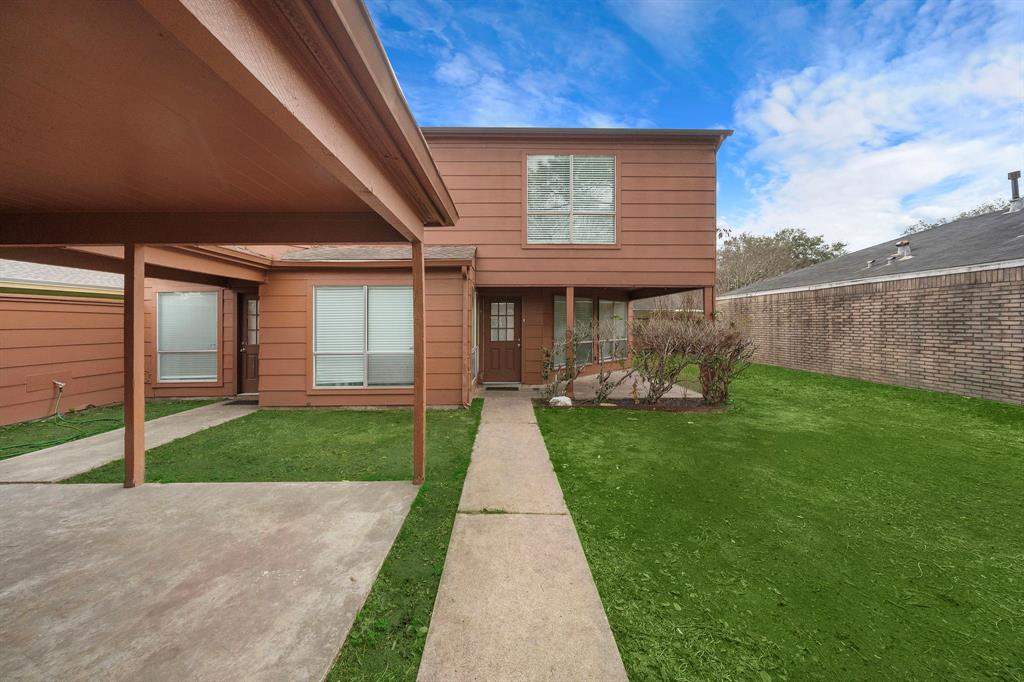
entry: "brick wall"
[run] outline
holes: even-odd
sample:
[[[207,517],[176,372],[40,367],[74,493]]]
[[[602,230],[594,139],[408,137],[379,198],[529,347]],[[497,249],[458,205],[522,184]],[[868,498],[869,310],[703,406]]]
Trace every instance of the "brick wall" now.
[[[755,361],[768,364],[1020,404],[1024,404],[1024,267],[863,284],[816,290],[718,300],[719,311],[749,328],[758,344]]]

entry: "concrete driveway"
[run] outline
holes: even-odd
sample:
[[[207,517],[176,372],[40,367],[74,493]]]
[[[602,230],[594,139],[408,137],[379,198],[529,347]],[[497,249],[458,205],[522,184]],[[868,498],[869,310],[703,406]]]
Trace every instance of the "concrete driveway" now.
[[[262,483],[150,484],[128,491],[116,485],[0,485],[0,680],[321,680],[329,669],[394,540],[417,490],[404,482],[341,482],[337,483]]]

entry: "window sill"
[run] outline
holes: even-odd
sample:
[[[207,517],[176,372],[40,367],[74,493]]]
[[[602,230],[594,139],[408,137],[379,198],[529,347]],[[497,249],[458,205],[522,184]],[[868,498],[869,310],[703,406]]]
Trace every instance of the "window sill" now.
[[[202,387],[221,386],[222,382],[218,379],[210,379],[208,380],[158,380],[152,385],[155,387],[169,387],[173,388],[184,387]]]
[[[568,249],[579,250],[588,249],[611,250],[619,250],[622,248],[620,243],[610,244],[562,243],[531,243],[525,242],[521,245],[523,249],[538,249],[542,250],[549,249]]]
[[[377,387],[369,386],[335,387],[321,387],[313,386],[307,389],[307,395],[342,395],[346,394],[367,395],[411,395],[413,390],[413,386],[381,386]]]

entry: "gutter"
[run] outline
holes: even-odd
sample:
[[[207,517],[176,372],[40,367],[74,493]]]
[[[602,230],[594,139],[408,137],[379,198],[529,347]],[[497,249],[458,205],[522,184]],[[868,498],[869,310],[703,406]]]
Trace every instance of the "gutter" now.
[[[905,273],[831,282],[809,285],[789,287],[744,293],[726,294],[716,297],[719,301],[826,289],[839,288],[864,284],[957,274],[995,270],[1017,267],[1024,267],[1024,258],[980,264],[911,272]]]
[[[716,139],[716,152],[727,137],[731,136],[734,131],[730,129],[682,129],[660,128],[542,128],[516,127],[437,127],[429,126],[420,128],[427,139],[471,139],[475,138],[522,139],[590,139],[599,140],[618,139],[632,141],[680,141],[705,142]]]

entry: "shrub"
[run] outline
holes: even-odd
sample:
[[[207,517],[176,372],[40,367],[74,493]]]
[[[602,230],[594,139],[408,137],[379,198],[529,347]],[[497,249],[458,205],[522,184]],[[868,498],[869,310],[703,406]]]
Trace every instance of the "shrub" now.
[[[692,317],[677,319],[666,316],[654,316],[633,322],[633,367],[638,376],[646,382],[646,390],[639,400],[647,404],[655,404],[678,382],[684,370],[695,363],[695,347],[700,335],[699,320]]]
[[[703,398],[705,404],[716,405],[727,401],[731,382],[749,363],[754,347],[751,338],[737,326],[717,319],[706,320],[697,315],[655,315],[636,322],[633,327],[633,369],[646,383],[646,391],[640,400],[648,404],[656,403],[678,383],[685,368],[698,365]]]
[[[541,375],[544,386],[541,390],[541,396],[546,402],[554,397],[565,395],[567,385],[577,379],[585,365],[577,361],[575,353],[571,354],[574,361],[571,367],[567,361],[574,343],[575,333],[570,332],[561,344],[557,342],[551,346],[542,347],[543,358]],[[556,352],[557,345],[562,345],[561,359]]]
[[[629,352],[628,345],[620,349],[619,357],[605,359],[605,346],[611,342],[601,341],[598,345],[598,352],[595,361],[598,371],[596,376],[597,380],[597,388],[594,402],[598,404],[608,401],[613,391],[633,375],[634,370],[625,368]],[[595,325],[594,336],[598,339],[614,339],[616,328],[616,320],[602,320]],[[624,372],[615,379],[614,373],[621,370]]]
[[[700,369],[699,373],[703,402],[710,405],[722,404],[728,399],[730,383],[749,365],[754,349],[753,340],[738,327],[718,320],[707,322],[697,358]]]

